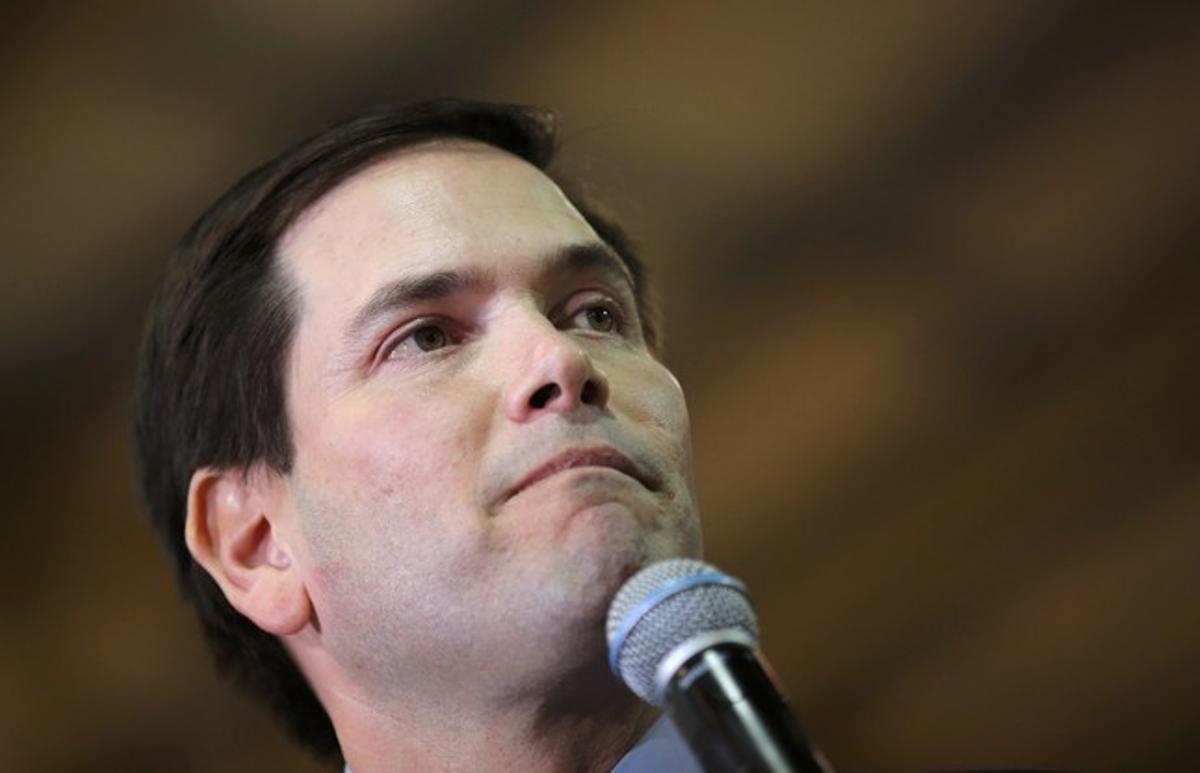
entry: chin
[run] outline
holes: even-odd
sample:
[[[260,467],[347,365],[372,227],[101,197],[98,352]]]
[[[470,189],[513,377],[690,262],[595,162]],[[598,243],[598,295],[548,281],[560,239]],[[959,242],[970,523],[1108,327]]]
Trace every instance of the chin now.
[[[550,594],[558,597],[563,609],[572,618],[603,623],[612,599],[627,579],[647,565],[671,558],[700,556],[699,529],[693,528],[646,531],[646,521],[626,511],[622,513],[607,512],[607,508],[596,508],[576,515],[576,528],[560,557],[557,592]],[[694,525],[694,518],[687,521]]]

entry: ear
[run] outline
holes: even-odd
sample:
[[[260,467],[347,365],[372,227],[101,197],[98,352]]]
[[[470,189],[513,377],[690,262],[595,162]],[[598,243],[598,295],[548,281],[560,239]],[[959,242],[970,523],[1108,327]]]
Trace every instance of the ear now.
[[[282,539],[279,520],[279,478],[271,472],[208,468],[195,471],[189,484],[185,539],[192,556],[214,579],[232,606],[266,632],[278,635],[298,633],[311,620],[311,602],[293,555]]]

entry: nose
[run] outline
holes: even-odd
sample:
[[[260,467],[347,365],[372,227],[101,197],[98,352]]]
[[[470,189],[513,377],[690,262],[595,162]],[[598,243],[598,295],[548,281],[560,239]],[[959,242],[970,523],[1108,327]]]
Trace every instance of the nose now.
[[[564,332],[544,324],[533,330],[527,328],[517,348],[520,354],[511,365],[517,371],[505,400],[506,411],[510,419],[517,422],[526,422],[551,413],[567,415],[577,412],[585,406],[601,410],[606,407],[609,397],[608,379],[595,365],[580,343]]]

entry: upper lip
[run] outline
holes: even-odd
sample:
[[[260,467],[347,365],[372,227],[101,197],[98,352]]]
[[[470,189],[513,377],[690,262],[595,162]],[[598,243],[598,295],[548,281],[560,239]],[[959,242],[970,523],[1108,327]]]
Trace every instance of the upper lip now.
[[[625,455],[611,446],[592,446],[564,450],[554,455],[538,465],[515,484],[506,498],[511,498],[530,486],[558,472],[579,467],[604,467],[613,469],[632,477],[648,489],[656,490],[658,484],[655,478]]]

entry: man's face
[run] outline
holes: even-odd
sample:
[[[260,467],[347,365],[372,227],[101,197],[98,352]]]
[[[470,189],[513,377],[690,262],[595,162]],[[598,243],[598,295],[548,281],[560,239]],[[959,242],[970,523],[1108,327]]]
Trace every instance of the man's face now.
[[[692,491],[688,421],[679,384],[645,347],[627,272],[550,180],[532,166],[498,150],[472,143],[437,143],[409,149],[362,172],[324,197],[290,230],[282,246],[283,270],[298,288],[299,319],[286,373],[288,408],[296,450],[294,470],[285,482],[289,526],[284,531],[313,603],[324,647],[373,690],[412,686],[413,673],[503,658],[510,673],[562,646],[603,648],[601,625],[608,601],[625,577],[654,559],[699,554],[699,529]]]

